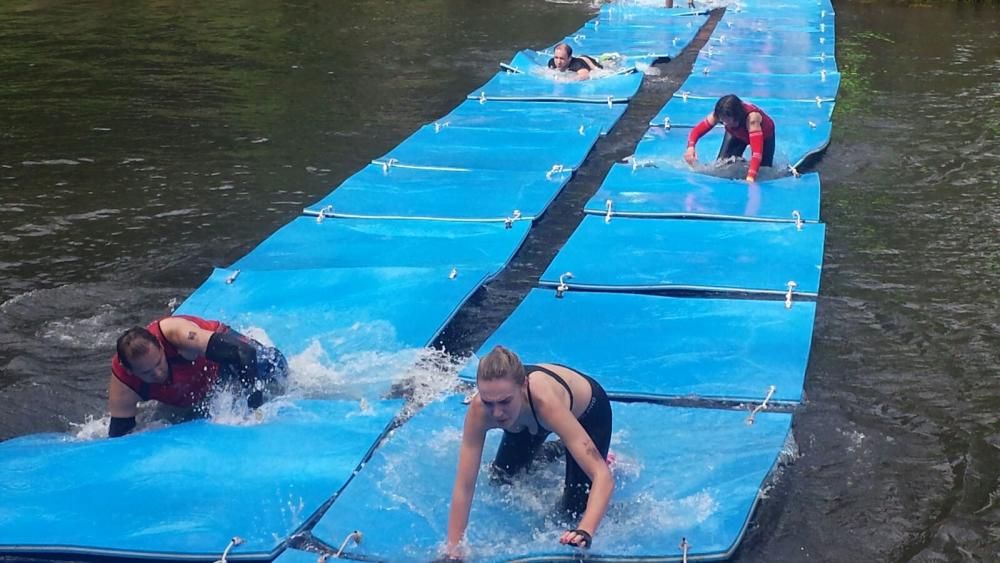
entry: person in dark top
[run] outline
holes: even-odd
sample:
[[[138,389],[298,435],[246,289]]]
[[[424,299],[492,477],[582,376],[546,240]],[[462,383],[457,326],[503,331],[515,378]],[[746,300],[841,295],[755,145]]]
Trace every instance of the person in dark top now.
[[[572,57],[572,49],[567,43],[559,43],[554,49],[554,55],[548,62],[548,68],[562,72],[569,73],[569,80],[585,80],[589,78],[591,71],[604,68],[596,60],[586,54],[579,57]]]
[[[457,473],[450,506],[446,548],[448,557],[459,558],[463,556],[461,544],[466,530],[482,456],[486,432],[494,427],[503,429],[504,435],[492,466],[494,474],[502,478],[512,478],[528,468],[550,433],[555,432],[566,449],[566,472],[562,506],[568,517],[579,520],[576,528],[565,532],[559,542],[587,549],[609,505],[614,483],[607,461],[612,429],[612,414],[610,402],[604,390],[594,379],[567,367],[554,364],[523,365],[517,355],[502,346],[497,346],[479,362],[477,374],[478,393],[472,399],[465,418]]]
[[[206,399],[217,385],[237,382],[248,393],[247,404],[252,409],[258,408],[264,401],[264,386],[273,383],[282,383],[287,373],[287,361],[277,349],[265,346],[231,329],[221,322],[184,315],[177,315],[153,321],[146,328],[136,327],[128,330],[118,339],[116,353],[112,358],[112,373],[109,384],[110,438],[127,434],[135,427],[138,402],[152,400],[179,407],[194,407]]]
[[[696,125],[690,132],[684,158],[689,165],[693,165],[698,161],[695,146],[700,138],[710,131],[719,121],[724,125],[726,133],[717,158],[742,157],[747,145],[752,149],[746,181],[754,182],[761,166],[772,167],[775,147],[775,123],[763,110],[753,104],[744,102],[735,95],[730,94],[722,97],[717,102],[713,112]]]

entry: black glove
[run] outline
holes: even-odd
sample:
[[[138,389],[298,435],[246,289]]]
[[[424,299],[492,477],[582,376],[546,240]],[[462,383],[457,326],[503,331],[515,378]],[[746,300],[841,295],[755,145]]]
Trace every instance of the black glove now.
[[[574,533],[582,537],[581,539],[576,542],[571,544],[577,547],[585,549],[590,549],[592,542],[592,535],[588,532],[584,530],[580,529],[569,530],[571,531],[569,532]]]
[[[259,409],[257,408],[261,407],[264,401],[263,390],[255,390],[251,392],[247,398],[247,406],[252,410]]]

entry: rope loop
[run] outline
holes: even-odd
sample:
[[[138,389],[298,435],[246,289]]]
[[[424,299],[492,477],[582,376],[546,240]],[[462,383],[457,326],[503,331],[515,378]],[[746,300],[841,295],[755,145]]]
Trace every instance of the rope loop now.
[[[810,127],[810,128],[814,129],[817,127],[817,123],[811,120],[807,121],[807,122]]]
[[[389,158],[381,163],[383,169],[383,173],[387,174],[390,171],[388,170],[398,162],[398,160],[394,158]]]
[[[579,126],[578,133],[582,136],[584,136],[586,132],[586,129],[584,124],[582,124]]]
[[[434,125],[435,129],[435,133],[439,133],[440,132],[442,128],[450,126],[450,122],[435,122]]]
[[[669,130],[672,126],[671,123],[670,118],[671,117],[667,116],[664,118],[664,122],[663,124],[664,128]]]
[[[795,178],[799,178],[801,177],[801,173],[799,172],[795,166],[791,165],[790,164],[788,168],[790,172]]]
[[[512,215],[504,219],[504,223],[505,229],[511,229],[515,221],[519,220],[522,216],[521,212],[517,209],[512,211]]]
[[[554,175],[561,173],[565,171],[565,167],[561,164],[555,164],[546,174],[546,179],[551,180]]]
[[[768,409],[768,403],[776,390],[776,386],[771,385],[762,403],[751,410],[751,411],[746,421],[747,426],[754,424],[756,415],[763,410]]]
[[[450,278],[448,279],[455,279],[458,277],[458,273],[457,268],[453,267],[450,272],[448,277]]]
[[[687,91],[685,91],[681,93],[681,96],[684,102],[687,102],[690,93]]]
[[[570,288],[565,282],[566,279],[572,279],[574,275],[570,272],[566,272],[559,276],[559,284],[556,288],[556,298],[562,298],[564,293]]]
[[[789,281],[786,285],[788,289],[785,295],[785,305],[786,309],[790,309],[792,307],[793,293],[794,289],[797,287],[797,283],[794,281]]]
[[[613,96],[609,95],[606,100],[609,108],[613,108],[614,106],[614,101]]]
[[[818,107],[822,107],[822,99],[820,96],[816,96],[815,100]]]
[[[485,91],[481,91],[479,97],[479,103],[481,104],[485,104],[487,100],[486,96]]]
[[[612,215],[613,203],[612,199],[607,199],[605,203],[606,211],[605,222],[606,224],[611,222]]]
[[[225,549],[222,554],[220,559],[216,560],[215,563],[228,563],[227,558],[231,549],[244,543],[244,540],[238,536],[233,536]]]
[[[235,282],[241,271],[240,269],[236,269],[226,278],[225,283],[229,285],[233,284]]]
[[[821,79],[821,81],[825,82],[827,77],[827,72],[825,69],[821,69],[820,73]]]
[[[792,214],[795,224],[797,231],[801,231],[803,227],[803,222],[801,214],[798,210],[793,210]]]
[[[687,563],[688,559],[688,553],[690,546],[686,539],[686,537],[682,537],[679,547],[682,552],[682,563]]]
[[[362,541],[363,535],[360,531],[354,530],[344,539],[334,557],[340,558],[343,552],[347,546],[349,542],[353,541],[355,545],[359,545]]]
[[[332,205],[328,205],[319,210],[317,215],[316,222],[321,224],[327,215],[333,216],[334,209]]]
[[[703,68],[703,73],[704,75],[708,75],[709,73],[709,67],[707,66]]]

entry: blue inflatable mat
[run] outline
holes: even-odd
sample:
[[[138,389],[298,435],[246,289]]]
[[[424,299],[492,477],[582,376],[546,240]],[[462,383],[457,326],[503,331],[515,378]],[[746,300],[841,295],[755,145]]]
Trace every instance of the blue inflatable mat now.
[[[497,223],[464,223],[410,220],[386,221],[354,219],[299,217],[277,231],[229,268],[243,270],[283,270],[382,267],[422,267],[455,268],[462,274],[466,268],[482,269],[494,274],[500,271],[521,245],[530,227],[527,222],[516,222],[509,228]]]
[[[762,75],[770,75],[787,74],[809,76],[821,75],[822,71],[831,72],[837,71],[837,65],[834,57],[813,58],[800,58],[773,56],[721,56],[717,54],[712,56],[699,56],[693,67],[693,72],[715,76],[727,76],[731,73],[750,73]]]
[[[740,98],[744,101],[755,104],[768,114],[774,121],[779,131],[789,128],[811,127],[830,120],[835,107],[835,102],[790,102],[786,100],[751,98]],[[709,98],[674,96],[667,103],[649,123],[655,126],[693,127],[714,110],[718,97]]]
[[[363,412],[357,402],[303,401],[292,403],[266,405],[263,410],[268,413],[262,422],[231,426],[200,420],[108,440],[74,441],[60,435],[35,435],[0,443],[0,552],[123,556],[132,557],[217,557],[235,535],[246,542],[232,550],[231,556],[269,556],[347,480],[399,410],[400,401],[374,402]]]
[[[603,3],[597,16],[584,25],[589,28],[628,26],[652,27],[656,28],[680,24],[685,25],[690,21],[696,26],[700,26],[708,19],[704,11],[694,10],[679,6],[672,9],[666,9],[661,2],[659,6],[651,5],[643,5],[615,2],[615,3]]]
[[[441,119],[437,120],[436,124],[460,127],[552,131],[567,129],[576,131],[583,127],[587,129],[597,127],[602,135],[607,133],[620,118],[627,108],[624,104],[602,104],[563,102],[559,103],[539,102],[497,101],[489,100],[482,104],[479,100],[466,100]]]
[[[782,452],[790,429],[791,415],[761,412],[753,425],[746,424],[747,412],[678,408],[639,403],[613,404],[614,430],[611,448],[616,460],[612,469],[616,484],[611,504],[586,559],[606,560],[681,559],[680,539],[687,538],[692,559],[718,559],[730,556],[742,536],[768,476]],[[364,542],[348,550],[351,557],[400,562],[435,560],[444,541],[465,407],[458,396],[428,406],[392,435],[337,500],[312,533],[333,546],[354,529],[364,533]],[[562,533],[578,523],[560,521],[555,509],[560,498],[564,471],[562,459],[545,465],[511,486],[492,486],[487,475],[501,432],[489,432],[466,536],[471,550],[467,561],[578,560],[580,552],[557,542]]]
[[[644,291],[672,289],[749,292],[786,294],[790,282],[795,281],[795,293],[815,295],[818,291],[823,252],[825,226],[817,223],[804,224],[800,231],[795,224],[734,221],[616,218],[607,223],[603,217],[586,214],[583,221],[543,274],[539,282],[548,286],[558,285],[563,274],[570,271],[574,277],[563,280],[571,288],[611,291]]]
[[[788,17],[774,16],[773,13],[757,14],[744,11],[738,13],[728,9],[715,29],[721,33],[726,33],[730,30],[752,30],[760,32],[766,32],[773,30],[796,32],[802,31],[828,33],[834,38],[835,26],[835,18],[831,15],[820,18],[818,11],[811,15],[803,15],[796,17]]]
[[[727,73],[691,74],[681,86],[679,92],[702,97],[718,97],[735,93],[741,97],[754,98],[771,98],[810,101],[835,99],[840,84],[840,72],[829,72],[823,76],[819,74],[811,75],[766,75]]]
[[[370,267],[305,270],[242,271],[232,283],[227,283],[236,271],[218,269],[177,309],[177,314],[188,314],[222,320],[240,330],[255,328],[264,330],[272,342],[288,356],[299,354],[317,344],[333,363],[344,354],[360,352],[391,352],[428,345],[466,299],[493,274],[493,269],[475,268],[460,269],[453,278],[448,267],[425,268],[405,267]]]
[[[670,168],[641,167],[633,170],[630,165],[615,164],[598,191],[585,205],[585,212],[607,216],[609,204],[612,216],[687,217],[773,221],[809,221],[819,221],[820,185],[818,173],[811,173],[796,177],[792,176],[754,183],[682,171]]]
[[[490,170],[440,170],[391,167],[387,169],[381,165],[370,164],[347,180],[319,202],[305,209],[305,213],[318,216],[321,212],[325,217],[336,217],[386,219],[417,219],[447,221],[461,221],[504,222],[518,217],[529,220],[539,217],[569,180],[572,173],[569,169],[561,173],[525,172]]]
[[[751,43],[761,45],[767,51],[773,46],[786,49],[785,56],[793,57],[798,54],[811,49],[817,44],[829,44],[831,49],[835,39],[835,30],[833,26],[828,26],[804,28],[798,25],[796,29],[786,28],[776,28],[773,24],[730,26],[723,22],[716,29],[709,40],[710,44],[723,45],[728,43],[741,44]],[[751,51],[743,54],[751,55],[758,54]]]
[[[642,73],[620,74],[579,81],[567,81],[555,80],[547,76],[538,76],[527,73],[515,73],[503,71],[495,75],[492,79],[469,95],[468,99],[491,100],[537,101],[559,101],[597,103],[624,103],[631,99],[639,89],[643,77]]]
[[[823,151],[829,144],[833,123],[826,121],[810,123],[816,126],[796,127],[776,127],[775,153],[772,168],[784,168],[789,165],[796,167],[809,156]],[[640,162],[685,170],[690,169],[683,158],[690,130],[681,128],[666,129],[658,127],[649,129],[637,146],[634,156]],[[724,127],[716,126],[713,130],[700,139],[697,145],[697,153],[702,166],[713,168],[724,137]],[[750,157],[748,148],[744,153],[744,158]]]
[[[801,300],[788,309],[782,301],[739,299],[683,298],[618,293],[568,292],[558,299],[552,290],[534,288],[516,310],[477,352],[481,357],[500,344],[513,349],[525,363],[558,363],[577,369],[597,379],[612,396],[623,398],[697,397],[716,400],[761,401],[774,385],[773,401],[800,402],[810,347],[816,303]],[[476,361],[462,371],[462,378],[475,382]],[[572,330],[584,323],[587,328]]]
[[[600,135],[599,129],[568,131],[507,130],[478,128],[440,127],[429,125],[423,127],[382,157],[372,161],[388,170],[397,167],[463,170],[483,169],[545,172],[576,168],[583,162]]]
[[[584,29],[574,35],[567,37],[562,41],[572,48],[574,56],[584,54],[596,57],[609,54],[616,54],[630,61],[640,60],[649,63],[657,59],[666,57],[675,58],[694,37],[700,26],[692,24],[661,29],[639,28],[625,28],[589,30]],[[552,52],[554,45],[545,51]]]

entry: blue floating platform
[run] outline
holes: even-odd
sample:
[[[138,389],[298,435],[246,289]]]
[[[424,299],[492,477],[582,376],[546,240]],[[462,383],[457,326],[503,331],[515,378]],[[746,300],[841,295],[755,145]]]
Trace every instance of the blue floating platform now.
[[[730,556],[743,535],[766,480],[780,456],[789,433],[791,415],[761,412],[753,425],[746,425],[746,411],[687,409],[637,403],[613,405],[614,431],[611,449],[617,458],[613,470],[616,482],[612,503],[587,557],[602,560],[647,560],[680,559],[682,537],[692,546],[687,556],[694,560],[716,560]],[[435,560],[445,537],[449,505],[465,409],[459,396],[427,406],[395,433],[340,495],[312,533],[332,547],[354,529],[364,533],[364,542],[347,550],[349,557],[400,562]],[[558,543],[559,536],[575,523],[561,522],[553,513],[559,497],[563,475],[562,460],[541,467],[514,487],[490,485],[485,466],[481,472],[467,532],[471,553],[467,561],[579,560],[579,552]],[[489,432],[483,462],[492,460],[501,432]]]
[[[800,402],[809,353],[816,303],[801,300],[788,309],[783,302],[771,300],[687,298],[615,293],[568,292],[558,299],[551,289],[533,289],[522,303],[477,352],[482,357],[498,344],[512,348],[525,363],[558,363],[577,369],[597,379],[612,396],[625,399],[698,398],[729,401],[761,401],[774,386],[773,401]],[[477,360],[462,371],[462,378],[474,382]],[[584,330],[568,329],[583,323],[590,327]]]
[[[554,103],[543,101],[524,102],[501,100],[488,100],[484,102],[477,100],[465,100],[448,114],[435,122],[440,126],[450,126],[468,128],[490,128],[494,129],[551,131],[565,130],[578,131],[582,126],[585,130],[596,127],[603,136],[615,125],[628,106],[622,104],[601,104],[564,102]]]
[[[835,107],[835,102],[789,102],[785,100],[742,98],[743,101],[755,104],[764,111],[773,119],[778,130],[818,126],[823,123],[830,121]],[[651,126],[693,127],[713,111],[718,98],[704,98],[673,96],[650,122]]]
[[[619,74],[581,81],[561,81],[548,76],[539,76],[527,73],[517,73],[504,71],[495,75],[492,79],[469,95],[468,98],[486,101],[506,100],[519,101],[555,101],[611,104],[628,102],[638,91],[643,77],[642,73]]]
[[[795,224],[734,221],[707,221],[699,220],[614,218],[607,224],[602,216],[586,215],[580,225],[541,276],[540,283],[546,286],[558,286],[563,281],[572,289],[611,291],[648,291],[677,290],[777,294],[786,294],[789,282],[795,282],[795,293],[813,296],[818,292],[822,262],[825,227],[822,223],[807,223],[799,230]],[[563,276],[568,272],[573,273],[571,278]]]
[[[612,216],[641,217],[680,217],[741,220],[818,222],[819,218],[820,186],[818,174],[812,173],[750,183],[743,181],[687,172],[671,168],[642,167],[633,169],[630,165],[615,164],[597,192],[586,204],[584,212],[605,216],[610,212]]]
[[[293,403],[265,405],[266,416],[263,422],[231,426],[200,420],[109,440],[75,441],[60,435],[35,435],[3,442],[0,447],[0,553],[182,559],[218,557],[234,535],[245,541],[231,552],[231,558],[272,557],[295,530],[334,493],[345,484],[390,423],[402,404],[398,401],[374,402],[363,412],[356,402],[326,401],[301,401]]]

